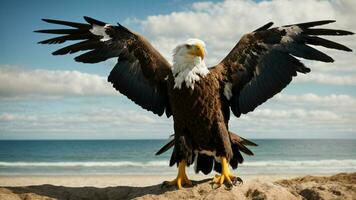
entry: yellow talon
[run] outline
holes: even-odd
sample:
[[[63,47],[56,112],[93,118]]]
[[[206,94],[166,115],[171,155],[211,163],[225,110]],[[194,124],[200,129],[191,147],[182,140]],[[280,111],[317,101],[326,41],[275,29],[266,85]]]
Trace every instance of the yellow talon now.
[[[241,179],[237,177],[232,175],[229,170],[228,165],[227,159],[225,157],[221,157],[221,164],[222,168],[221,175],[217,175],[213,178],[212,182],[213,184],[217,184],[219,187],[223,184],[225,183],[228,187],[231,187],[236,181],[240,181]]]
[[[182,160],[178,165],[178,173],[177,177],[173,180],[171,181],[167,181],[163,183],[163,186],[171,186],[176,185],[178,189],[181,189],[183,185],[189,186],[193,186],[192,182],[189,180],[186,174],[185,169],[186,164],[184,160]]]

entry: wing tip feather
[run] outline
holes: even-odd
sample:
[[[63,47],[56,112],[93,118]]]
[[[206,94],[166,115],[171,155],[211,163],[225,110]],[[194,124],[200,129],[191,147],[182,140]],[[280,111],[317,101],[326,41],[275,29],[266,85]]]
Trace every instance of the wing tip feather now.
[[[51,54],[55,56],[60,55],[64,55],[59,53],[58,54],[58,50],[51,53]]]
[[[32,32],[37,33],[44,33],[42,31],[44,30],[35,30]]]
[[[327,57],[322,61],[329,63],[333,63],[335,60],[331,57],[327,55]],[[325,55],[326,55],[326,54],[325,53]]]
[[[52,23],[50,22],[53,21],[53,19],[42,18],[41,20],[48,23]]]
[[[90,24],[93,25],[93,24],[101,26],[105,26],[107,24],[103,22],[87,16],[83,16],[84,20]]]
[[[266,30],[271,27],[274,23],[272,22],[268,22],[268,23],[260,27],[253,31],[254,32]]]
[[[304,28],[308,28],[312,27],[319,26],[332,23],[336,22],[336,20],[318,20],[320,21],[315,21],[302,23],[294,24],[285,25],[282,27],[298,26]]]

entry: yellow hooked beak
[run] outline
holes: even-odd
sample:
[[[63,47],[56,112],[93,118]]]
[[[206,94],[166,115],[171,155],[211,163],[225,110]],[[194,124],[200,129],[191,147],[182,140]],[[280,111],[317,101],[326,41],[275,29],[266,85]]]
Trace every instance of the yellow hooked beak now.
[[[192,50],[190,52],[191,55],[202,57],[200,58],[203,60],[205,55],[205,51],[203,46],[199,44],[195,44],[194,46],[193,44]]]

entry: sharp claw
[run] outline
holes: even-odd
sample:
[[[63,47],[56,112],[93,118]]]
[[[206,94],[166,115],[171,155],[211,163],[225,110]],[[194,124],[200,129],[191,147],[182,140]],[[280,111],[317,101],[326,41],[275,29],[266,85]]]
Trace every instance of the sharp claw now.
[[[238,185],[243,184],[243,180],[239,177],[234,177],[234,180],[232,181],[233,185],[236,185],[234,186]]]
[[[236,177],[236,182],[238,182],[238,184],[243,184],[243,180],[239,177]]]
[[[237,181],[234,181],[232,182],[234,186],[237,186],[238,182],[237,184]]]
[[[237,182],[238,182],[236,177],[232,177],[231,180],[233,185],[236,186]]]
[[[225,185],[225,189],[227,190],[231,190],[233,187],[234,186],[232,182],[227,182]]]

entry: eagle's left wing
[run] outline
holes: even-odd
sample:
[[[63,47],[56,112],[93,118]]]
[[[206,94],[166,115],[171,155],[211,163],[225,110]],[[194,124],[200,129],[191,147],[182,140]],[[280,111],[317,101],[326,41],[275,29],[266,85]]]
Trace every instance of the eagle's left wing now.
[[[142,36],[133,32],[119,24],[117,26],[108,24],[88,17],[83,18],[89,23],[80,23],[48,19],[42,19],[46,22],[56,24],[68,26],[73,28],[67,29],[60,29],[40,30],[35,32],[54,34],[59,34],[60,36],[39,42],[42,44],[54,44],[63,43],[67,41],[80,41],[62,48],[52,53],[54,55],[59,55],[70,54],[85,51],[80,55],[75,57],[75,61],[86,63],[97,63],[112,58],[117,58],[117,63],[108,77],[108,81],[111,82],[116,90],[125,95],[130,99],[143,108],[161,116],[165,111],[167,116],[171,115],[167,92],[167,83],[166,78],[171,72],[171,66],[163,56]]]
[[[331,20],[325,20],[299,24],[290,25],[274,28],[270,28],[273,23],[269,23],[253,32],[245,35],[241,39],[228,55],[222,61],[214,70],[224,73],[225,84],[224,93],[228,98],[232,112],[238,117],[251,111],[279,92],[291,82],[293,76],[297,76],[297,72],[304,73],[310,72],[310,69],[304,66],[297,57],[325,62],[333,62],[332,58],[320,51],[313,48],[308,45],[314,45],[346,51],[352,51],[348,47],[329,40],[318,37],[318,35],[349,35],[354,33],[348,31],[317,28],[310,28],[312,27],[335,22]]]

